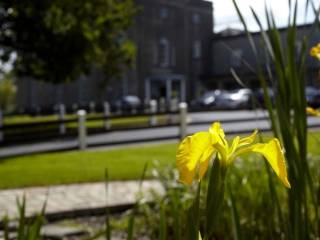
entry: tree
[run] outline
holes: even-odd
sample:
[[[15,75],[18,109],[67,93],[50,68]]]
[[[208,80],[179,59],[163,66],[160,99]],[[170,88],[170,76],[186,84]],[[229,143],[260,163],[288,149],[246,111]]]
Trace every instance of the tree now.
[[[17,91],[17,89],[14,83],[12,73],[7,73],[0,78],[0,110],[8,111],[13,110],[14,106],[15,99]]]
[[[69,0],[0,0],[0,57],[3,62],[8,61],[13,52],[17,55],[13,65],[16,76],[28,76],[40,80],[53,83],[58,83],[76,80],[82,73],[87,73],[94,67],[102,68],[107,79],[120,74],[124,67],[132,66],[135,55],[135,46],[126,36],[126,30],[131,24],[136,11],[132,0],[83,0],[79,1]]]

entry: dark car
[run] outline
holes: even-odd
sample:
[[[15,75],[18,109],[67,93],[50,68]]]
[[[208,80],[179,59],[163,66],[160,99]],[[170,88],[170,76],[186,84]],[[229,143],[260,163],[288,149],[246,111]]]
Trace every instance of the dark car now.
[[[141,102],[139,98],[139,97],[132,95],[126,95],[117,100],[112,103],[112,110],[117,112],[122,111],[126,112],[135,111],[141,107]]]
[[[259,107],[266,107],[264,96],[263,90],[264,89],[261,88],[257,89],[254,93],[254,95],[256,99],[260,106],[256,106]],[[267,93],[270,99],[271,103],[274,103],[275,101],[275,96],[274,92],[272,88],[268,87],[267,89]]]
[[[194,108],[200,109],[202,108],[204,109],[213,108],[215,107],[215,103],[216,99],[222,92],[221,90],[212,90],[206,92],[198,98],[194,100],[191,102],[191,106]]]
[[[307,105],[313,107],[318,108],[320,105],[320,90],[309,86],[310,87],[306,87],[305,91],[307,103]]]
[[[243,89],[239,89],[228,91],[223,91],[216,99],[216,103],[215,107],[218,109],[242,109],[251,108],[252,106],[252,97],[253,95],[252,90],[245,88],[241,88]]]

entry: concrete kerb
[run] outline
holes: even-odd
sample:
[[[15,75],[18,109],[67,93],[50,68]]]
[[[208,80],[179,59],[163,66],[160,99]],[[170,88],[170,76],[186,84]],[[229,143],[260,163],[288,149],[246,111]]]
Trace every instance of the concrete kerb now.
[[[126,204],[121,204],[112,206],[108,206],[92,208],[75,209],[75,210],[57,212],[53,213],[45,213],[44,215],[44,219],[45,217],[47,223],[51,223],[56,222],[61,220],[79,218],[83,217],[96,216],[102,216],[107,214],[119,214],[131,209],[134,207],[135,203],[130,203]],[[16,230],[17,226],[18,223],[16,221],[12,221],[13,224],[11,224],[10,230]],[[36,218],[36,214],[25,218],[28,220],[32,220]],[[4,224],[2,220],[0,220],[0,230],[3,230],[4,226]],[[154,203],[150,202],[148,204],[152,205]]]
[[[128,205],[110,206],[103,207],[97,208],[91,208],[75,210],[67,211],[52,213],[48,213],[44,215],[44,219],[45,218],[47,223],[50,223],[58,221],[65,219],[69,219],[81,217],[94,216],[101,216],[105,214],[107,210],[110,214],[120,213],[132,208],[133,204],[126,204]],[[18,222],[14,220],[12,220],[9,225],[10,230],[16,230],[18,226]],[[26,217],[27,220],[32,220],[36,218],[36,214],[32,216]],[[0,220],[0,230],[3,230],[4,226],[4,224],[2,220]]]
[[[123,212],[131,208],[136,204],[138,194],[143,196],[144,202],[152,204],[153,199],[151,192],[155,191],[162,195],[165,190],[159,181],[151,180],[144,180],[141,185],[139,181],[110,181],[108,184],[108,190],[106,190],[106,186],[104,182],[76,184],[52,186],[50,187],[40,187],[4,190],[0,192],[0,200],[2,207],[0,214],[0,220],[6,215],[11,219],[16,219],[19,214],[14,199],[20,199],[24,196],[26,200],[26,211],[25,213],[28,218],[33,218],[37,213],[41,212],[43,205],[46,204],[45,218],[49,222],[58,221],[62,219],[86,217],[89,216],[100,216],[107,213],[114,214]]]

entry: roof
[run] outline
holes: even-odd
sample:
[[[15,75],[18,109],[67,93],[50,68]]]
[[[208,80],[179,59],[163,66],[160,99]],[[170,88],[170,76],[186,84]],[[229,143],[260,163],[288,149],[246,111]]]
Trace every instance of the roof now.
[[[237,39],[236,38],[246,37],[246,33],[243,29],[242,31],[238,29],[226,28],[227,29],[223,30],[218,33],[213,33],[213,39],[216,40]],[[302,24],[297,26],[297,29],[301,29],[311,27],[315,24],[312,23],[307,23],[309,24]],[[220,34],[221,32],[223,33],[226,31],[227,34],[229,30],[230,31],[234,31],[235,34],[237,30],[239,32],[236,34],[230,35]],[[288,30],[287,29],[287,27],[280,27],[277,29],[281,32]],[[260,35],[261,33],[261,31],[257,31],[255,32],[251,32],[251,35],[255,36],[256,35]]]

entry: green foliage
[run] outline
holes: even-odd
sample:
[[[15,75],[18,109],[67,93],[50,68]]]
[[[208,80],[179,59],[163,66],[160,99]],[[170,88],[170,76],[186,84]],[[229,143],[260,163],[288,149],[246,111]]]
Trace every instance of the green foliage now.
[[[199,236],[200,218],[200,200],[201,186],[201,182],[200,182],[197,187],[196,193],[194,198],[193,203],[187,212],[186,231],[186,240],[199,240]]]
[[[108,216],[105,228],[98,232],[88,239],[110,239],[111,234],[121,232],[124,239],[130,235],[134,239],[168,239],[177,240],[188,239],[187,234],[190,230],[188,226],[188,214],[196,202],[197,209],[193,208],[193,214],[195,224],[199,219],[199,228],[202,233],[205,229],[205,218],[201,217],[206,214],[206,193],[208,186],[208,182],[202,181],[200,189],[196,184],[191,188],[177,182],[178,178],[177,171],[170,166],[163,168],[163,163],[153,164],[152,176],[160,180],[165,190],[164,194],[152,191],[153,203],[149,203],[140,195],[134,210],[126,212],[121,216]],[[269,177],[267,171],[262,171],[266,165],[260,160],[258,155],[249,155],[237,160],[228,170],[227,189],[217,225],[214,229],[212,238],[202,238],[206,239],[260,239],[264,240],[275,239],[282,239],[284,236],[282,224],[275,214],[277,213],[275,201],[268,187],[274,176]],[[286,219],[289,215],[288,209],[284,207],[288,199],[285,189],[279,181],[274,181],[273,186],[282,209],[282,214]],[[320,166],[319,157],[310,154],[309,158],[312,176],[316,179],[320,179]],[[319,155],[318,141],[313,140],[309,145],[313,154]],[[144,175],[146,167],[142,165],[137,179]],[[141,157],[141,152],[128,151],[127,155],[137,155]],[[107,163],[110,173],[114,172],[111,161]],[[111,180],[108,173],[101,174],[106,176],[107,182]],[[175,144],[170,151],[177,149]],[[120,154],[117,150],[114,157]],[[167,155],[172,156],[172,152]],[[117,162],[122,160],[117,158]]]
[[[152,204],[145,203],[140,205],[139,212],[142,223],[140,227],[145,234],[147,236],[151,239],[172,239],[174,240],[191,239],[189,234],[192,230],[193,232],[198,230],[197,226],[192,226],[192,222],[187,222],[187,215],[190,214],[193,216],[199,216],[199,200],[200,192],[197,191],[197,206],[192,207],[193,196],[194,190],[178,183],[178,178],[177,171],[170,166],[163,168],[159,167],[162,165],[156,165],[152,171],[152,176],[160,181],[164,189],[164,194],[160,194],[156,192],[151,193],[153,197]],[[199,219],[194,219],[193,223],[199,222]],[[196,189],[200,191],[200,188]],[[191,235],[195,237],[195,234]]]
[[[285,239],[309,239],[319,234],[318,223],[319,225],[319,208],[316,199],[317,190],[314,185],[316,178],[312,178],[310,171],[310,164],[307,158],[307,139],[306,98],[305,94],[306,80],[305,81],[306,65],[305,63],[307,54],[308,36],[302,37],[302,48],[297,52],[297,41],[299,37],[297,34],[297,23],[298,1],[288,1],[288,6],[289,12],[287,30],[284,36],[277,27],[274,17],[273,12],[266,7],[265,12],[267,26],[267,30],[262,27],[260,16],[251,8],[253,16],[260,27],[262,39],[262,45],[257,47],[250,32],[248,31],[246,23],[236,3],[236,0],[232,0],[245,29],[257,62],[257,73],[260,83],[264,90],[265,101],[267,105],[274,135],[281,138],[285,151],[288,165],[289,179],[292,189],[288,191],[288,205],[279,207],[277,193],[274,189],[273,182],[269,182],[270,189],[277,211],[276,215],[282,229]],[[265,88],[271,83],[276,93],[275,103],[273,106]],[[257,49],[261,48],[265,50],[270,61],[266,61],[266,66],[261,61],[261,57],[257,53]],[[288,214],[284,220],[282,213],[283,209],[287,210]],[[274,69],[274,71],[269,71],[268,77],[265,76],[265,69]],[[309,3],[314,1],[308,1],[306,5],[306,10]]]
[[[241,159],[237,159],[236,163],[228,171],[228,176],[226,184],[227,189],[222,206],[219,219],[216,224],[211,233],[211,237],[207,237],[205,233],[206,225],[206,219],[205,215],[208,213],[206,205],[206,194],[208,187],[207,178],[201,182],[201,192],[198,192],[198,185],[194,184],[191,188],[177,183],[177,175],[174,169],[169,168],[158,171],[153,171],[156,178],[160,179],[166,191],[164,195],[154,193],[154,204],[141,204],[136,216],[137,229],[148,239],[201,239],[201,238],[195,235],[196,229],[200,229],[202,234],[202,239],[275,239],[282,239],[284,236],[284,229],[282,224],[276,216],[277,211],[274,200],[269,188],[269,182],[274,176],[269,177],[267,171],[262,171],[265,166],[264,162],[258,160],[258,155],[249,155]],[[281,205],[283,217],[288,219],[289,213],[289,209],[284,207],[288,199],[286,192],[280,182],[274,181],[273,186]],[[317,171],[312,175],[316,178],[319,178],[319,161],[315,158],[308,159],[313,162],[312,171]]]
[[[0,46],[3,50],[0,54],[1,60],[5,62],[9,60],[11,53],[17,53],[17,58],[14,64],[14,71],[20,76],[30,76],[39,80],[55,83],[67,82],[74,80],[82,74],[87,73],[94,67],[103,69],[107,79],[117,75],[127,66],[132,66],[135,54],[135,48],[132,42],[127,39],[126,32],[131,23],[136,11],[133,0],[97,0],[93,1],[89,0],[80,1],[60,0],[47,1],[37,0],[16,1],[4,0],[0,2]]]
[[[14,106],[15,99],[17,90],[13,80],[11,74],[8,74],[4,75],[3,79],[0,79],[0,110],[9,111],[13,110]]]
[[[18,198],[17,201],[17,207],[19,214],[17,231],[17,235],[15,239],[20,240],[40,240],[42,239],[41,234],[41,229],[43,225],[45,222],[44,215],[45,211],[46,203],[44,204],[41,212],[33,217],[32,219],[26,217],[26,201],[25,197],[23,197],[21,202]],[[10,238],[9,222],[8,218],[5,217],[3,220],[4,228],[4,240],[9,240],[13,238],[11,236]]]
[[[236,204],[236,200],[229,185],[227,187],[229,194],[230,197],[228,203],[230,206],[232,214],[231,213],[232,218],[232,222],[233,226],[232,228],[234,233],[234,240],[240,240],[241,238],[240,221],[240,220]]]
[[[206,231],[204,235],[204,239],[210,239],[213,234],[220,216],[221,207],[222,207],[224,199],[225,183],[225,179],[227,171],[227,167],[221,164],[217,156],[212,165],[208,180],[207,197],[205,212],[206,212]]]

